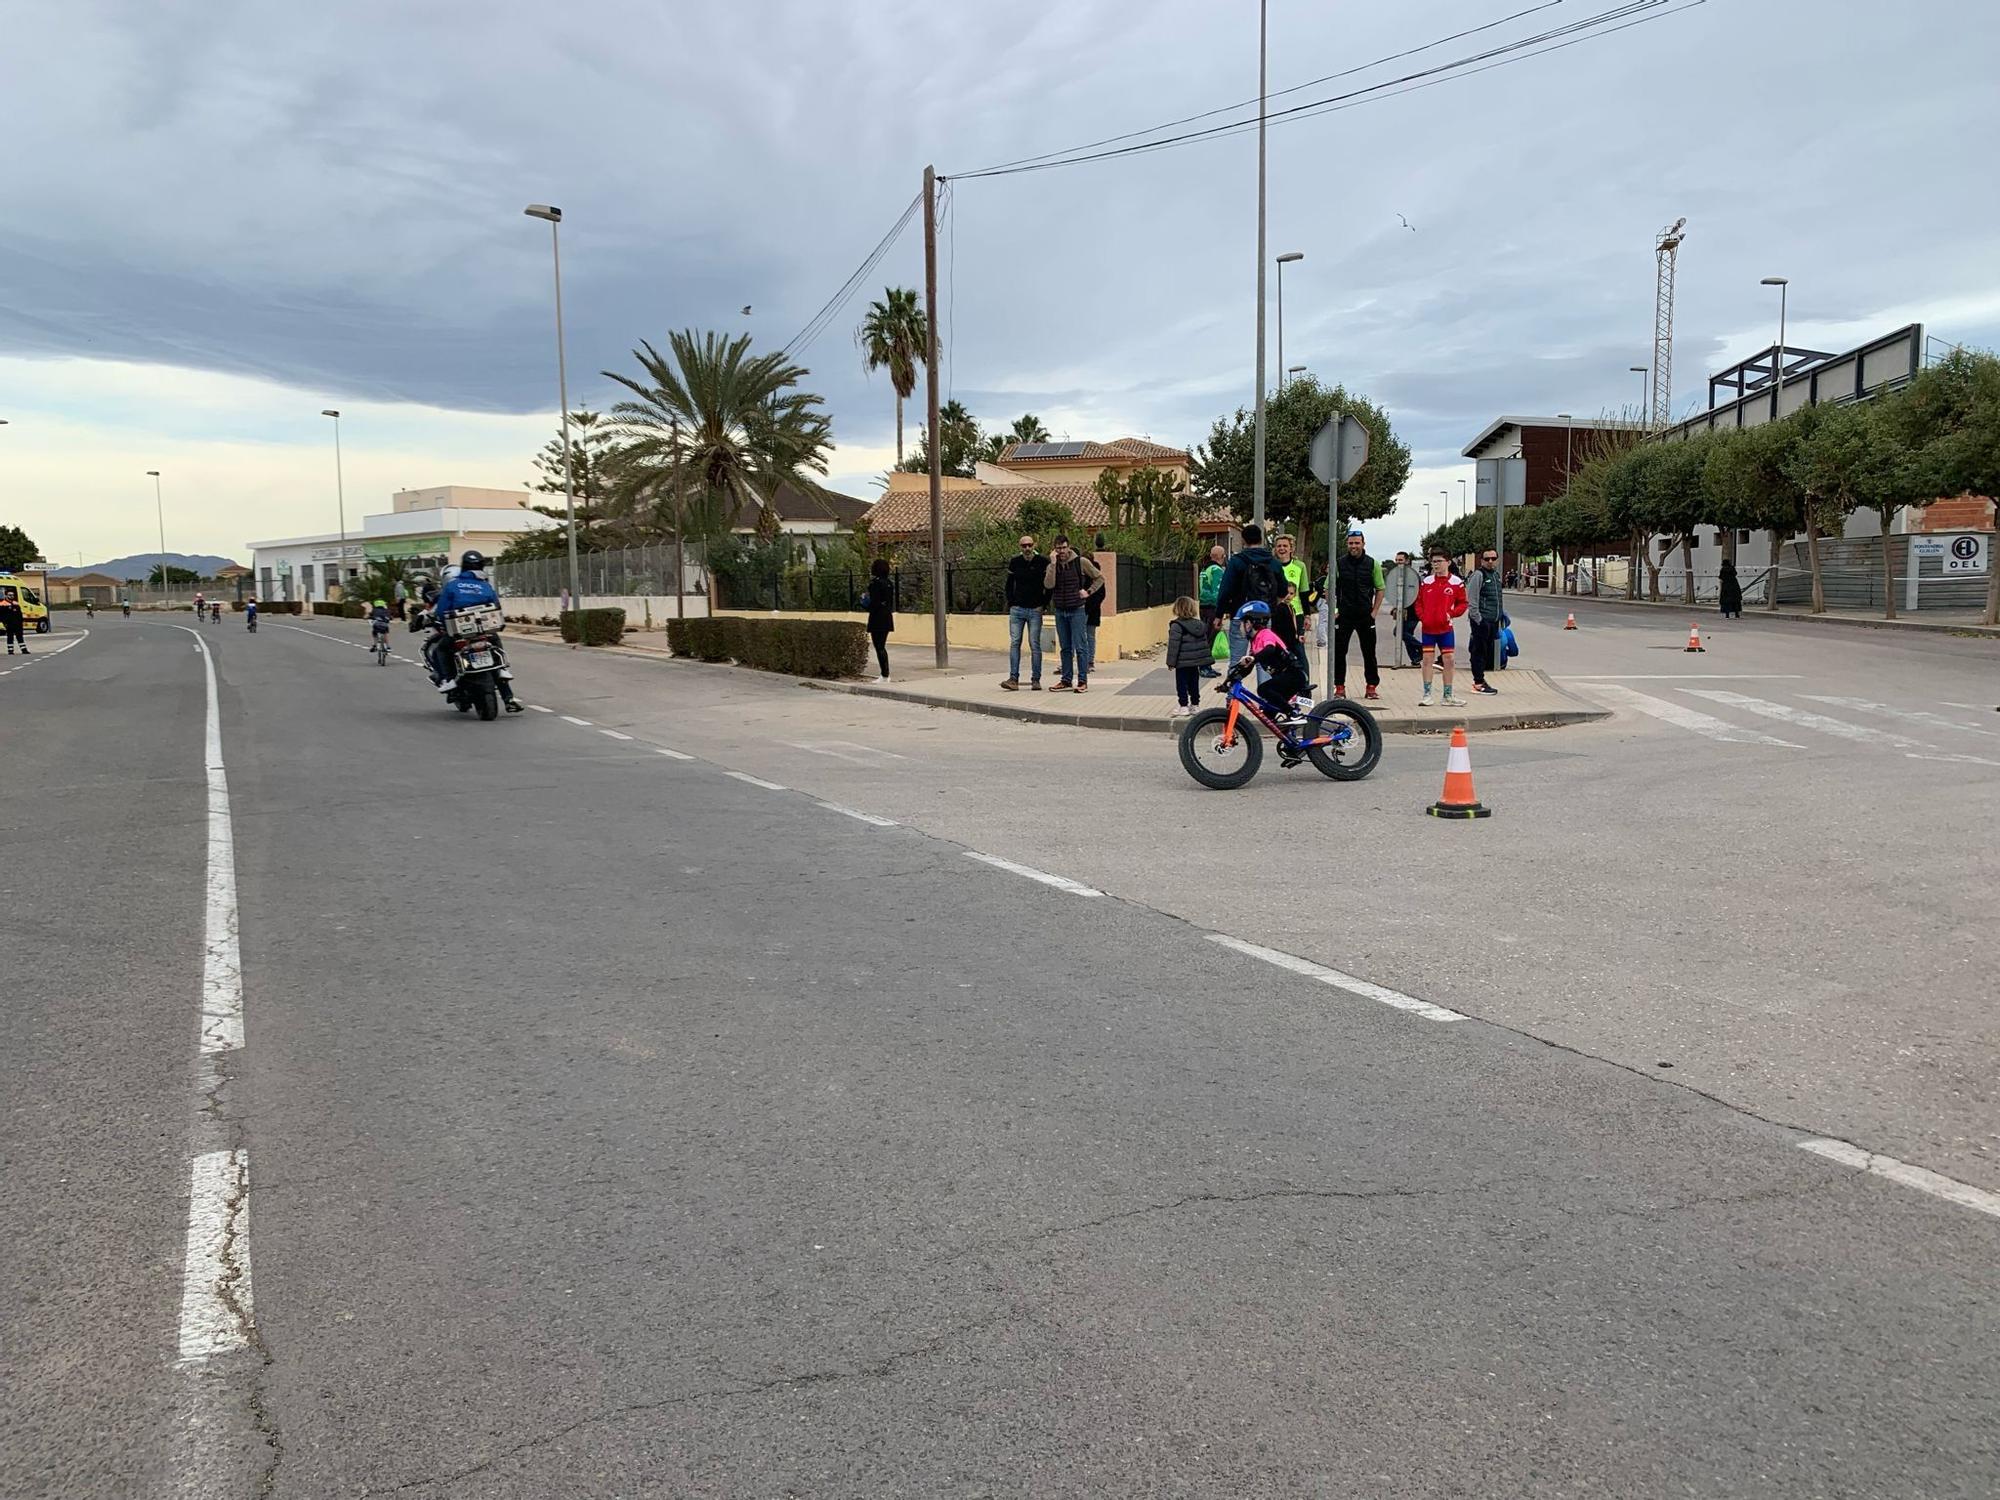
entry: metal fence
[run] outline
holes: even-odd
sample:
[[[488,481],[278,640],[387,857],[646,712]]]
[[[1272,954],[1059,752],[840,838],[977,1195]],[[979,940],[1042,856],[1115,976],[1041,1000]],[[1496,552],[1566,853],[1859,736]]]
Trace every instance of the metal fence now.
[[[675,548],[670,544],[581,553],[578,560],[579,580],[583,596],[674,595]],[[565,555],[552,558],[493,563],[490,577],[503,597],[557,597],[570,586],[569,562]],[[689,543],[685,548],[684,593],[704,593],[704,552],[701,544]]]
[[[1196,596],[1196,566],[1190,562],[1155,562],[1120,553],[1117,560],[1117,591],[1118,609],[1126,611],[1170,605],[1183,595]]]
[[[716,607],[730,609],[785,611],[859,611],[873,580],[867,572],[852,568],[826,568],[800,564],[775,575],[757,576],[725,569],[717,578]],[[1171,604],[1181,595],[1194,593],[1195,573],[1193,563],[1159,563],[1120,554],[1117,559],[1117,608],[1123,612]],[[957,564],[945,566],[947,613],[974,614],[1005,614],[1007,567],[1003,564]],[[933,582],[929,565],[919,564],[893,569],[890,578],[898,610],[930,612]]]

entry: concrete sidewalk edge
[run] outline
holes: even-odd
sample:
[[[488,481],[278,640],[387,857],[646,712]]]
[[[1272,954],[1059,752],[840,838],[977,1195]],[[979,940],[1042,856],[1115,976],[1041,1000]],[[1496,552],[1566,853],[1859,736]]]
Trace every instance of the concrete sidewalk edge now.
[[[1966,622],[1927,621],[1904,616],[1893,619],[1832,613],[1816,615],[1809,611],[1790,608],[1770,610],[1746,603],[1742,619],[1791,620],[1874,629],[2000,639],[2000,627]],[[1697,601],[1693,606],[1677,600],[1633,600],[1586,596],[1551,596],[1540,593],[1519,595],[1524,599],[1551,603],[1566,610],[1576,605],[1684,612],[1692,611],[1712,616],[1716,611],[1715,601]]]

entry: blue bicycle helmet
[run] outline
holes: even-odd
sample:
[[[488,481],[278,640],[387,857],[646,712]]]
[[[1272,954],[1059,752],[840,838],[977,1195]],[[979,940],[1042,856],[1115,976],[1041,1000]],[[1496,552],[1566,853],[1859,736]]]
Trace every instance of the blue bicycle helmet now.
[[[1268,621],[1271,616],[1271,608],[1268,602],[1261,600],[1250,600],[1238,608],[1234,617],[1239,623],[1249,623],[1253,621]]]

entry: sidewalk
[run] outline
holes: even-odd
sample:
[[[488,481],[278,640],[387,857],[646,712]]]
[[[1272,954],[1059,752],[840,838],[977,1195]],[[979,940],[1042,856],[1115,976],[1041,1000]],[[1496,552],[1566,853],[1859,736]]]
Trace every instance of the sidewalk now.
[[[1000,688],[1008,660],[1003,653],[952,649],[950,668],[939,670],[929,649],[891,646],[892,679],[889,683],[806,681],[802,685],[819,690],[895,700],[1025,721],[1153,733],[1176,730],[1174,674],[1153,660],[1133,659],[1104,663],[1094,670],[1087,695],[1030,691],[1025,682],[1017,692]],[[1418,708],[1420,672],[1414,668],[1382,671],[1381,702],[1369,705],[1386,733],[1445,733],[1458,724],[1474,730],[1543,727],[1609,718],[1609,713],[1568,694],[1541,672],[1517,668],[1491,674],[1498,697],[1470,697],[1470,673],[1460,670],[1459,685],[1468,692],[1466,704],[1454,711]],[[1215,703],[1219,679],[1203,679],[1203,706]],[[1357,652],[1352,658],[1356,678],[1347,685],[1356,699],[1362,693]],[[1044,684],[1055,682],[1055,663],[1044,657]]]
[[[2000,626],[1984,626],[1982,610],[1927,610],[1914,614],[1906,612],[1893,620],[1884,618],[1879,611],[1830,610],[1816,616],[1807,609],[1785,606],[1770,611],[1746,598],[1743,620],[1766,619],[1801,620],[1815,623],[1979,637],[2000,638]],[[1654,601],[1583,595],[1574,596],[1510,591],[1508,598],[1549,604],[1560,610],[1590,607],[1660,610],[1684,615],[1691,610],[1700,614],[1715,614],[1715,600],[1701,600],[1691,606],[1677,599]]]

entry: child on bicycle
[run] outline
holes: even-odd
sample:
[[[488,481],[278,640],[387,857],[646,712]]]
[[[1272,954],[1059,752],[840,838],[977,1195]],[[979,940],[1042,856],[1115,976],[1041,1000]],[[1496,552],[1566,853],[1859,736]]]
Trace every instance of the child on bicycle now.
[[[373,602],[369,615],[371,630],[371,641],[373,645],[379,647],[386,644],[390,632],[391,614],[385,600],[378,599]]]
[[[1259,699],[1283,723],[1295,722],[1310,706],[1302,698],[1310,683],[1293,650],[1273,627],[1272,606],[1263,600],[1251,600],[1240,607],[1235,616],[1248,642],[1245,657],[1231,668],[1226,681],[1239,682],[1254,668],[1260,668],[1266,674],[1258,689]]]

